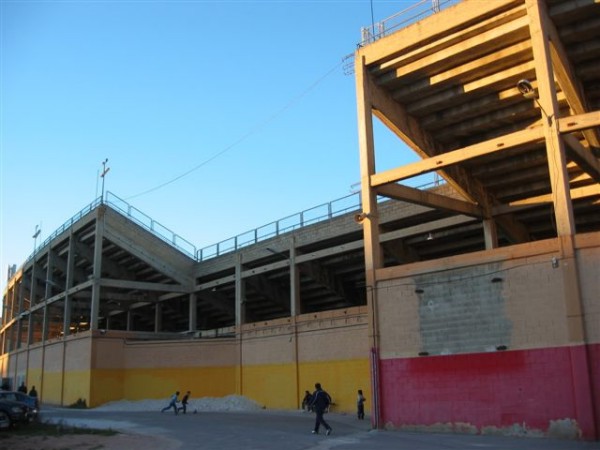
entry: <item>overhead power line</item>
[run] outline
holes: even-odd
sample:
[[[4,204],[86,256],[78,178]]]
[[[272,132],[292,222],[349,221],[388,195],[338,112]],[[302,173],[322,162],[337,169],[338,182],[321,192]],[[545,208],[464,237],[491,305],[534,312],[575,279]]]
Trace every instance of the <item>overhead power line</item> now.
[[[156,191],[181,179],[201,168],[240,144],[275,120],[277,118],[297,104],[302,99],[313,90],[324,80],[343,64],[344,59],[336,64],[311,84],[302,92],[297,96],[293,98],[281,108],[260,122],[231,144],[219,151],[185,172],[167,181],[137,194],[127,197],[126,200],[130,200],[150,193]]]

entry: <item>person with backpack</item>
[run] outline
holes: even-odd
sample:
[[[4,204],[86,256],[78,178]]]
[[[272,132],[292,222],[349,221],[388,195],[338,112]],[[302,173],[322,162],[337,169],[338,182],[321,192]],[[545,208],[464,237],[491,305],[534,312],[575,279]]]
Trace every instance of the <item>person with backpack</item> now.
[[[311,406],[316,414],[315,426],[312,432],[314,434],[319,434],[320,425],[324,426],[326,430],[326,435],[330,435],[332,431],[331,426],[325,421],[323,416],[325,412],[329,407],[332,401],[330,396],[322,387],[320,383],[315,383],[315,390],[312,396]]]

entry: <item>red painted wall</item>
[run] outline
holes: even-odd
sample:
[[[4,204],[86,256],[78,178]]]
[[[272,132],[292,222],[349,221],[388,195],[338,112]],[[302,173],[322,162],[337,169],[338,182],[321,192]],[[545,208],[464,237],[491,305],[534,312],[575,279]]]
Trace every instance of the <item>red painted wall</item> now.
[[[380,375],[381,409],[383,423],[391,423],[397,427],[404,425],[432,425],[438,423],[467,423],[475,426],[480,430],[486,426],[509,427],[514,424],[523,425],[530,429],[547,430],[550,420],[567,419],[577,419],[585,439],[595,439],[598,426],[597,411],[595,425],[592,404],[600,411],[600,343],[587,347],[590,364],[581,363],[586,351],[586,346],[552,348],[529,350],[380,360]],[[581,380],[582,370],[591,373],[586,383],[573,383],[574,379]],[[589,379],[594,385],[590,392]]]
[[[595,414],[596,424],[596,439],[600,440],[600,344],[596,344],[587,346],[588,357],[590,361],[590,368],[592,384],[592,396]]]

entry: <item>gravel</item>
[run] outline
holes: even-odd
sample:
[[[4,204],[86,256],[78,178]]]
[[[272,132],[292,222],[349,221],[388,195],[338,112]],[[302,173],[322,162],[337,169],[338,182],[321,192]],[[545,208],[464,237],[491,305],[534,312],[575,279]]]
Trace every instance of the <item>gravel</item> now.
[[[252,411],[264,409],[263,407],[254,401],[243,396],[235,395],[231,395],[220,398],[204,397],[196,399],[192,398],[188,400],[187,411],[192,413],[206,411]],[[96,411],[158,411],[165,407],[169,404],[169,398],[163,399],[148,399],[135,401],[123,400],[110,402],[92,409]],[[179,402],[178,406],[182,406]]]

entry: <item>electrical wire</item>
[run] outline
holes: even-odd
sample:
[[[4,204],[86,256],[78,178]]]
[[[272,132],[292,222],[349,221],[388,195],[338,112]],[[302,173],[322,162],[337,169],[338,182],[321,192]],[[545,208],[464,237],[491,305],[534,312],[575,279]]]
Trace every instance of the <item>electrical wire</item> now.
[[[240,144],[258,132],[294,106],[313,90],[343,64],[343,60],[336,64],[311,84],[303,91],[284,105],[284,106],[260,122],[235,141],[185,172],[173,178],[154,187],[128,197],[124,200],[129,200],[151,193],[171,184],[187,176],[221,156]]]

